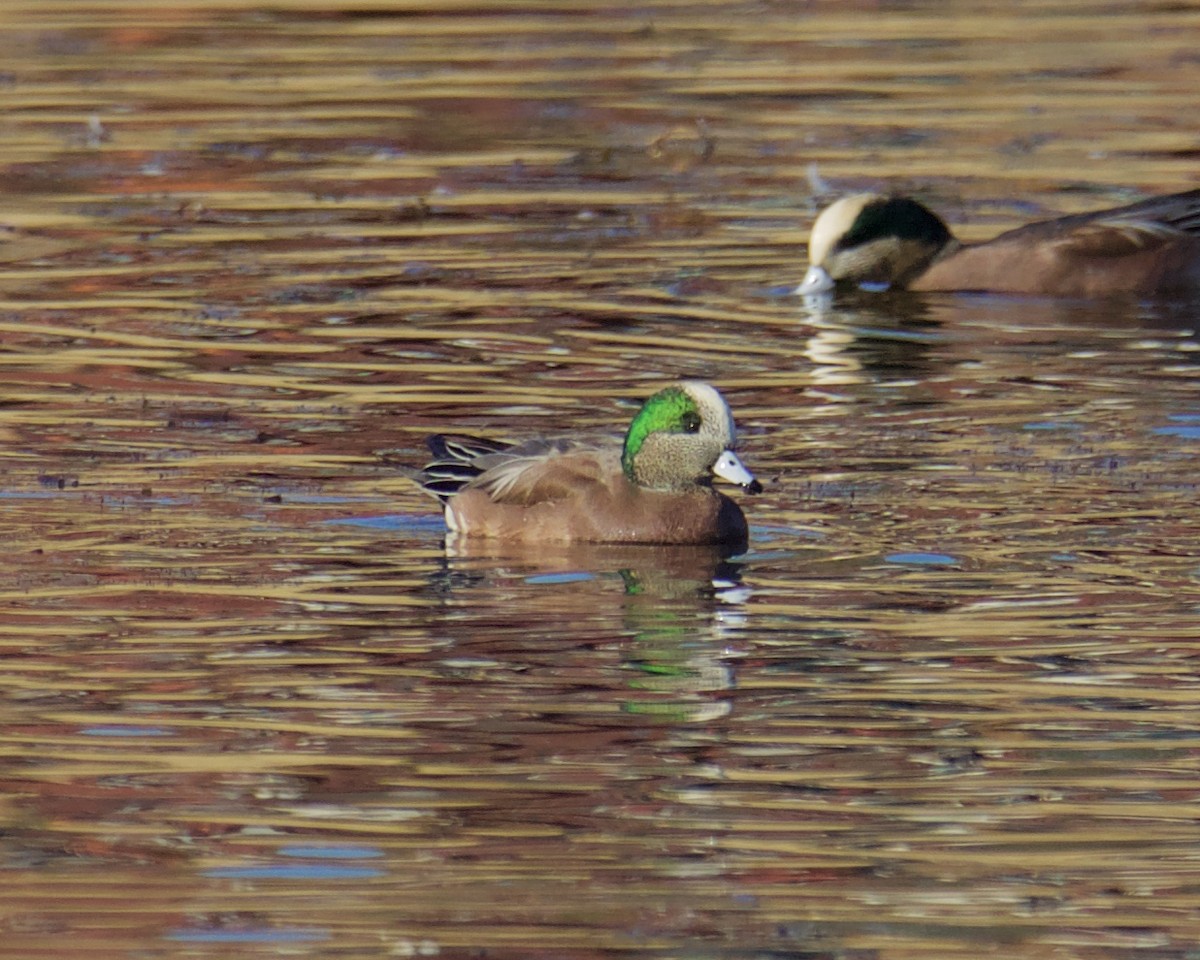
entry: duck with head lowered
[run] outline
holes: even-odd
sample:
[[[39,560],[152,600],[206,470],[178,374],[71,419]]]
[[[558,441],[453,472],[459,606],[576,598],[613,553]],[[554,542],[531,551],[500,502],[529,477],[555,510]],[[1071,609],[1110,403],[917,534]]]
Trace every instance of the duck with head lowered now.
[[[920,291],[983,292],[1082,298],[1119,297],[1200,297],[1200,190],[1153,198],[1126,206],[1033,223],[979,244],[965,244],[955,238],[942,219],[916,200],[907,197],[865,193],[844,197],[823,210],[814,222],[809,243],[810,266],[796,293],[819,294],[842,284]]]
[[[646,400],[630,425],[623,442],[572,438],[537,439],[517,444],[452,434],[437,435],[428,439],[434,460],[419,471],[406,471],[427,492],[441,499],[448,528],[456,535],[525,543],[741,544],[748,538],[745,516],[735,502],[711,486],[714,477],[739,485],[752,494],[763,489],[734,452],[736,436],[732,412],[718,391],[704,382],[686,381],[664,388]]]

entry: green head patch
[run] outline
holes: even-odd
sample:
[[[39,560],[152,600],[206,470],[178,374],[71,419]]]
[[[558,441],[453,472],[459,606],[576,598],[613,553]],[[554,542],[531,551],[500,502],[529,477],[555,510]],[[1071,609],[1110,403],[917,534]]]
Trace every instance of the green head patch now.
[[[917,201],[904,197],[882,197],[864,205],[850,228],[836,243],[836,249],[847,249],[886,237],[915,240],[939,247],[952,240],[950,232],[942,220]]]
[[[647,436],[657,432],[680,433],[697,433],[701,425],[701,416],[694,399],[682,388],[677,386],[664,389],[648,399],[634,418],[627,433],[622,458],[623,471],[628,479],[634,480],[633,464]]]

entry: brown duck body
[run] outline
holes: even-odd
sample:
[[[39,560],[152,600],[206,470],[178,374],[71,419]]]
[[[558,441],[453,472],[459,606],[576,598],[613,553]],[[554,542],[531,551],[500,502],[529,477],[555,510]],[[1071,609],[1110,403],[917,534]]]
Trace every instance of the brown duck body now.
[[[520,465],[515,481],[499,486],[505,476],[489,470],[447,500],[445,512],[449,529],[466,535],[508,541],[543,542],[586,542],[678,544],[721,543],[746,540],[748,530],[744,514],[735,501],[706,485],[679,491],[661,491],[642,487],[628,480],[621,469],[619,445],[597,448],[578,444],[548,455],[540,451],[535,459]]]
[[[428,492],[442,500],[447,527],[455,535],[529,544],[585,542],[608,543],[745,545],[748,534],[747,522],[737,503],[711,487],[715,476],[755,493],[763,489],[733,452],[737,436],[731,412],[721,395],[709,384],[688,380],[660,391],[646,401],[631,423],[625,440],[535,439],[518,445],[453,434],[437,435],[428,441],[435,459],[419,471],[408,472]]]
[[[962,245],[936,216],[910,199],[867,195],[845,198],[822,213],[812,233],[810,278],[823,270],[832,281],[875,282],[917,291],[972,291],[1089,298],[1120,296],[1185,298],[1200,296],[1200,189],[1120,207],[1031,224],[1002,234],[989,242]],[[896,227],[892,213],[905,217]]]

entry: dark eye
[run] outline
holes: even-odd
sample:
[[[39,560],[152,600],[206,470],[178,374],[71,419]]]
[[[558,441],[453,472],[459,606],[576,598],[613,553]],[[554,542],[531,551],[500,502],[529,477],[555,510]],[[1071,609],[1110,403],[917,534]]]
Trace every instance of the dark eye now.
[[[696,433],[700,430],[701,424],[701,418],[697,413],[689,411],[684,413],[681,417],[681,424],[684,432],[691,433]]]

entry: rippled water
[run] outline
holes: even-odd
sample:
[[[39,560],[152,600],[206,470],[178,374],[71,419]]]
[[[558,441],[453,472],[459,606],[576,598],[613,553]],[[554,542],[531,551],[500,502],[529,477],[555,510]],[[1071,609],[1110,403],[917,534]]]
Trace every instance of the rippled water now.
[[[201,2],[187,6],[11,0],[0,11],[4,244],[0,245],[0,650],[1,955],[16,957],[842,957],[1192,958],[1200,941],[1196,673],[1200,596],[1196,305],[1059,303],[991,297],[856,297],[810,304],[791,296],[819,189],[917,189],[970,238],[1025,221],[1196,186],[1197,12],[1185,5],[1017,4],[980,14],[969,4],[581,3]],[[394,465],[422,461],[424,435],[446,427],[500,437],[576,429],[621,431],[639,399],[677,376],[712,379],[732,401],[763,495],[740,498],[753,525],[750,552],[734,559],[692,548],[444,549],[440,517]]]

